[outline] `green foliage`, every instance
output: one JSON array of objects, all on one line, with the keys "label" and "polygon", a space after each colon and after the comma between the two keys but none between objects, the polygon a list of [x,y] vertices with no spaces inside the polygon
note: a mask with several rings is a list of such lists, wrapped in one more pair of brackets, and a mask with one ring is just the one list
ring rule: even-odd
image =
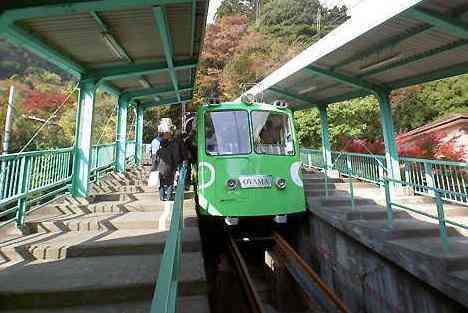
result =
[{"label": "green foliage", "polygon": [[[377,101],[372,96],[364,98],[335,104],[328,106],[328,115],[330,139],[331,144],[335,149],[339,148],[346,139],[351,138],[376,140],[381,137],[381,129],[379,117],[379,107]],[[320,117],[318,109],[312,109],[295,113],[295,121],[299,139],[302,145],[304,146],[317,148],[321,146],[321,128]]]},{"label": "green foliage", "polygon": [[[339,24],[347,19],[346,7],[336,7],[330,10],[322,6],[319,0],[272,0],[264,5],[261,12],[260,19],[258,23],[260,32],[270,36],[291,42],[299,41],[304,42],[307,46],[320,38],[320,36],[326,34]],[[317,19],[319,10],[321,13],[321,25],[320,34],[317,28]]]},{"label": "green foliage", "polygon": [[468,75],[463,75],[455,77],[437,81],[426,84],[408,88],[395,92],[392,98],[395,124],[398,132],[402,132],[414,129],[427,123],[441,118],[447,115],[457,113],[464,113],[468,112]]},{"label": "green foliage", "polygon": [[241,16],[252,17],[255,13],[257,0],[224,0],[218,8],[216,14],[216,21],[228,16]]}]

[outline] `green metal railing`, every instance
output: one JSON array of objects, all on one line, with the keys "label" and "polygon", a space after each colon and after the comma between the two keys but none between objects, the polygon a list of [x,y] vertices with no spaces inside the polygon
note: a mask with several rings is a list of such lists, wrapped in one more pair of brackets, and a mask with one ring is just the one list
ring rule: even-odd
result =
[{"label": "green metal railing", "polygon": [[26,211],[27,204],[39,201],[53,195],[67,190],[67,185],[71,178],[72,159],[73,149],[71,148],[62,149],[39,151],[4,155],[0,156],[0,218],[15,213],[17,225],[22,225]]},{"label": "green metal railing", "polygon": [[126,150],[126,159],[132,163],[133,162],[134,162],[135,151],[136,145],[135,140],[131,140],[133,141],[127,141]]},{"label": "green metal railing", "polygon": [[111,143],[109,144],[105,144],[95,145],[92,147],[91,168],[91,173],[93,173],[109,167],[114,166],[115,161],[116,143]]},{"label": "green metal railing", "polygon": [[183,219],[184,185],[187,167],[183,166],[180,172],[176,193],[175,200],[173,204],[170,229],[168,233],[166,241],[155,290],[151,307],[151,313],[176,313],[176,306],[178,283],[178,279],[180,270],[182,253],[182,242]]},{"label": "green metal railing", "polygon": [[[16,220],[18,227],[23,224],[27,208],[33,204],[41,202],[58,194],[62,194],[68,192],[69,185],[71,181],[72,174],[73,154],[73,148],[59,149],[0,155],[0,218],[5,220],[0,222],[0,226]],[[92,146],[91,165],[90,171],[92,176],[99,177],[99,173],[106,170],[114,168],[115,160],[115,144],[102,144]],[[134,141],[127,144],[134,147]]]},{"label": "green metal railing", "polygon": [[[387,225],[389,229],[393,228],[393,208],[395,207],[436,220],[438,224],[440,237],[444,252],[448,253],[450,249],[447,230],[447,224],[468,230],[468,226],[445,217],[444,199],[453,201],[466,203],[468,196],[468,189],[466,188],[468,163],[403,158],[399,159],[402,170],[402,180],[387,178],[385,164],[382,156],[366,155],[351,153],[335,153],[333,164],[327,168],[318,156],[323,154],[320,150],[304,149],[302,152],[304,164],[322,169],[326,171],[334,169],[338,171],[349,178],[374,182],[384,188]],[[409,188],[417,192],[434,198],[436,207],[436,214],[432,214],[404,204],[394,201],[390,189],[390,184],[402,188]],[[350,204],[353,211],[356,207],[356,198],[354,192],[353,179],[349,179]],[[327,175],[325,175],[326,199],[329,195],[327,180]],[[307,162],[314,159],[316,162]],[[310,153],[315,156],[309,157]]]},{"label": "green metal railing", "polygon": [[[468,204],[468,163],[422,159],[410,158],[400,158],[399,161],[402,181],[416,193],[429,196],[434,196],[433,188],[444,191],[442,194],[442,199],[462,204]],[[349,167],[358,179],[382,185],[382,181],[385,176],[386,161],[384,156],[378,155],[364,154],[333,151],[332,156],[333,168],[343,173],[347,172]],[[324,164],[321,150],[313,149],[303,149],[301,153],[304,164],[315,167],[324,169]]]},{"label": "green metal railing", "polygon": [[468,203],[468,163],[421,159],[405,158],[400,158],[401,175],[403,180],[414,185],[413,189],[417,193],[433,196],[435,191],[431,188],[435,188],[442,191],[442,199],[463,204]]}]

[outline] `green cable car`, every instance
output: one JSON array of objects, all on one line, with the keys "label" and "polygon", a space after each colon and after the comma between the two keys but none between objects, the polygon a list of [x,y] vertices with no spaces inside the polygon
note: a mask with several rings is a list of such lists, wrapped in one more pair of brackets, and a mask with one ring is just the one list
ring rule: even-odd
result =
[{"label": "green cable car", "polygon": [[247,101],[243,98],[242,103],[213,103],[198,108],[196,118],[198,152],[197,191],[200,215],[224,217],[227,225],[236,225],[241,217],[270,216],[278,223],[286,223],[288,214],[305,212],[305,201],[302,177],[302,165],[299,148],[292,120],[292,113],[284,102],[277,101],[272,105]]}]

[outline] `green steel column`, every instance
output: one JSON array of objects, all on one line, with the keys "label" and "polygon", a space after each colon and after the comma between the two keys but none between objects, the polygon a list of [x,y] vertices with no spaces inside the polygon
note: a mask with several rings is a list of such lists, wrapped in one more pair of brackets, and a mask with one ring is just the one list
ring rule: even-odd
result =
[{"label": "green steel column", "polygon": [[[395,138],[395,134],[394,130],[389,93],[378,93],[378,97],[380,109],[381,121],[383,131],[385,146],[386,163],[386,167],[388,172],[388,177],[395,180],[401,180],[399,165],[399,160]],[[396,184],[392,183],[390,185],[392,191],[394,188]]]},{"label": "green steel column", "polygon": [[95,99],[96,85],[95,81],[90,80],[80,81],[80,89],[77,113],[75,134],[74,155],[73,166],[72,189],[73,196],[78,197],[86,197],[88,194],[88,184],[90,171],[91,159],[92,142],[93,120]]},{"label": "green steel column", "polygon": [[137,114],[135,126],[135,161],[136,165],[141,165],[143,161],[143,130],[144,112],[144,108],[138,107],[137,110]]},{"label": "green steel column", "polygon": [[119,97],[118,104],[118,116],[116,138],[116,171],[120,173],[124,173],[126,169],[126,153],[127,131],[127,120],[128,100],[124,97]]},{"label": "green steel column", "polygon": [[325,165],[327,169],[331,167],[332,164],[331,149],[329,138],[329,129],[327,113],[327,106],[319,106],[320,117],[322,129],[322,148],[324,167]]}]

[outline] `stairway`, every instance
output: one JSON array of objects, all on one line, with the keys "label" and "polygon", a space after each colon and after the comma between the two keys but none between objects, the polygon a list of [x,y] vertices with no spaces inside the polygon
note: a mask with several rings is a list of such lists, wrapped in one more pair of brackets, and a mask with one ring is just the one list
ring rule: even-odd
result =
[{"label": "stairway", "polygon": [[[125,175],[111,174],[91,186],[91,196],[86,199],[76,199],[66,197],[28,215],[23,235],[14,233],[13,229],[3,230],[0,234],[0,309],[4,312],[149,312],[171,216],[171,202],[159,202],[159,193],[146,186],[149,167],[131,168]],[[193,199],[185,199],[184,204],[183,256],[179,284],[178,312],[208,312],[207,288],[196,214]]]},{"label": "stairway", "polygon": [[[378,186],[363,182],[353,180],[353,184],[355,199],[355,209],[351,205],[349,182],[348,178],[328,178],[328,198],[325,191],[325,177],[323,173],[313,170],[307,170],[304,174],[304,187],[310,211],[318,217],[389,259],[436,287],[445,286],[453,291],[451,295],[458,299],[462,303],[468,303],[466,288],[468,284],[468,231],[462,228],[447,224],[448,243],[450,248],[448,252],[443,250],[437,220],[396,207],[393,208],[393,228],[388,228],[387,223],[387,215],[384,191]],[[391,201],[437,216],[436,206],[432,198],[411,194],[407,192],[393,197]],[[468,225],[468,207],[444,202],[445,217],[449,220]]]}]

